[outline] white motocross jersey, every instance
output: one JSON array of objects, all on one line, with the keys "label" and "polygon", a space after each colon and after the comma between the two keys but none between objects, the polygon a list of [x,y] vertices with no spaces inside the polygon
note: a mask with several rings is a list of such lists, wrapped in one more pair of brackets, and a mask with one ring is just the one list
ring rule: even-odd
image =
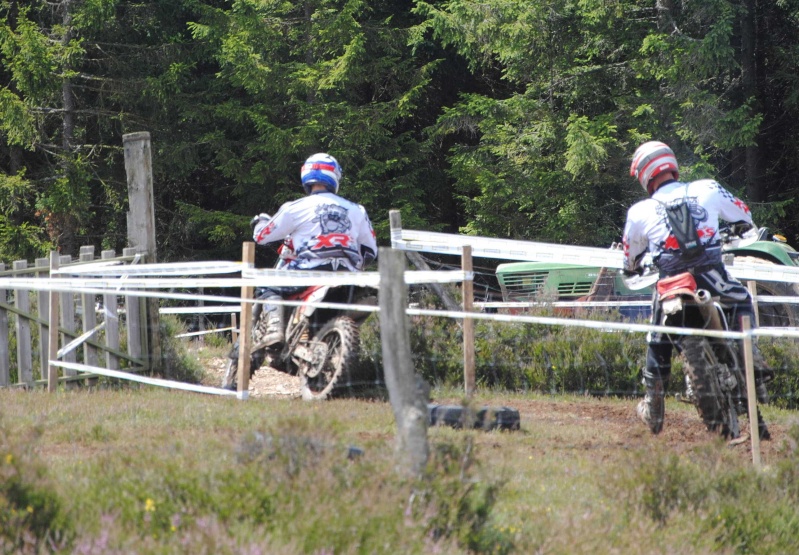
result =
[{"label": "white motocross jersey", "polygon": [[[651,252],[655,263],[661,271],[671,275],[675,272],[684,271],[691,267],[706,266],[721,263],[721,245],[719,235],[719,220],[734,223],[743,222],[754,225],[749,208],[744,202],[737,198],[714,180],[707,179],[686,183],[674,181],[661,186],[652,197],[638,202],[629,209],[623,237],[624,259],[624,269],[634,272],[645,252]],[[681,261],[678,243],[670,227],[664,206],[680,201],[686,198],[696,225],[698,237],[706,250],[700,259],[691,261],[690,266]]]},{"label": "white motocross jersey", "polygon": [[377,245],[374,231],[364,207],[328,192],[310,194],[298,200],[284,204],[272,219],[263,219],[254,226],[253,235],[255,242],[261,245],[283,240],[290,236],[296,257],[287,267],[295,269],[311,269],[323,265],[330,265],[336,270],[358,271],[363,269],[365,263],[376,258]]}]

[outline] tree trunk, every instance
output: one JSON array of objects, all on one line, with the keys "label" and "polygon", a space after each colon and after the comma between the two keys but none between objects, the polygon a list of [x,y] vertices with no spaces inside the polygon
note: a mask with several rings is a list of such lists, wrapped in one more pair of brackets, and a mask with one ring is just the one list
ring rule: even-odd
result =
[{"label": "tree trunk", "polygon": [[[741,76],[743,101],[754,100],[753,111],[759,111],[760,107],[757,86],[757,69],[756,58],[757,40],[756,36],[757,26],[756,0],[744,0],[743,5],[744,9],[741,14]],[[764,202],[766,198],[763,176],[760,150],[756,143],[745,148],[745,166],[746,192],[749,200],[755,202]]]}]

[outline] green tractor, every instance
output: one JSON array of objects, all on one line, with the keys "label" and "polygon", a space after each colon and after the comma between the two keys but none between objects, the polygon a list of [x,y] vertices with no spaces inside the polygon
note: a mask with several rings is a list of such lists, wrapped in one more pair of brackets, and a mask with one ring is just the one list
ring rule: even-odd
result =
[{"label": "green tractor", "polygon": [[[628,288],[619,269],[547,262],[517,262],[497,265],[496,273],[504,302],[519,302],[540,300],[563,301],[646,301],[651,299],[652,287],[634,290]],[[733,265],[737,263],[799,266],[799,252],[789,245],[784,237],[770,233],[767,228],[761,228],[756,235],[746,238],[725,238],[724,263]],[[799,305],[787,303],[783,304],[760,302],[758,306],[759,324],[765,327],[799,327]],[[799,296],[799,287],[793,284],[771,281],[757,281],[756,286],[757,296]],[[635,318],[647,315],[650,310],[648,306],[626,306],[618,308],[623,316]]]}]

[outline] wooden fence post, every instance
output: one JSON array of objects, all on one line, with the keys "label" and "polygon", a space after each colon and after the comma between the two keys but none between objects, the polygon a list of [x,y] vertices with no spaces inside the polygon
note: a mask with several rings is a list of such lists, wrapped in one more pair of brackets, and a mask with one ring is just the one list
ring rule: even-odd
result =
[{"label": "wooden fence post", "polygon": [[[747,334],[743,339],[745,372],[748,401],[749,420],[752,452],[753,465],[756,470],[761,470],[761,465],[760,440],[759,431],[757,405],[757,397],[754,373],[754,367],[753,344],[751,335]],[[747,332],[751,331],[751,321],[749,316],[742,316],[742,331]]]},{"label": "wooden fence post", "polygon": [[[75,316],[75,295],[71,292],[63,292],[58,297],[60,301],[61,326],[70,333],[63,336],[63,344],[65,345],[71,341],[77,334],[77,324]],[[63,362],[77,363],[77,354],[75,349],[63,355]],[[59,268],[63,267],[72,263],[71,255],[63,255],[59,257]],[[78,374],[77,370],[71,369],[64,369],[64,375],[72,377]],[[69,387],[75,384],[70,384]]]},{"label": "wooden fence post", "polygon": [[381,246],[378,259],[380,280],[379,297],[379,318],[385,379],[397,426],[397,439],[396,446],[400,461],[400,469],[417,476],[424,470],[429,455],[427,440],[428,412],[420,381],[414,371],[411,354],[407,313],[407,285],[404,280],[405,256],[403,252]]},{"label": "wooden fence post", "polygon": [[[5,387],[10,385],[10,363],[9,340],[8,317],[8,311],[0,306],[0,387]],[[4,303],[8,302],[6,289],[0,289],[0,302]],[[0,271],[5,271],[5,264],[0,262]]]},{"label": "wooden fence post", "polygon": [[[95,306],[95,295],[83,293],[80,298],[82,313],[82,332],[86,333],[94,329],[97,325],[97,320]],[[91,366],[98,366],[98,353],[96,348],[85,341],[83,345],[84,364]],[[83,262],[90,262],[94,260],[94,246],[81,246],[79,253],[79,260]]]},{"label": "wooden fence post", "polygon": [[[244,286],[241,290],[241,300],[239,344],[239,354],[237,370],[237,395],[239,399],[244,400],[248,398],[250,367],[250,351],[252,344],[252,335],[251,331],[252,321],[252,303],[254,291],[253,286]],[[254,267],[255,251],[255,245],[252,241],[243,243],[242,262],[250,268]]]},{"label": "wooden fence post", "polygon": [[[47,379],[49,368],[49,325],[43,322],[49,313],[49,304],[50,292],[42,290],[37,292],[38,308],[38,312],[41,318],[38,327],[40,361],[39,359],[40,374],[42,379]],[[36,277],[45,279],[49,278],[51,269],[50,267],[51,263],[49,258],[37,258],[35,261],[35,267],[37,268]]]},{"label": "wooden fence post", "polygon": [[[104,294],[103,299],[105,330],[105,343],[107,347],[115,350],[119,350],[119,322],[117,304],[117,296],[113,294]],[[117,357],[108,351],[106,357],[106,368],[113,370],[118,370],[119,366]],[[101,252],[101,259],[113,259],[116,255],[114,250],[105,250]]]},{"label": "wooden fence post", "polygon": [[[473,395],[476,387],[475,370],[475,320],[469,317],[465,317],[463,323],[464,377],[465,394],[469,397]],[[462,283],[462,295],[463,311],[467,313],[472,312],[474,296],[473,291],[473,280],[467,277]],[[473,273],[472,246],[463,246],[462,259],[462,270],[466,273]]]},{"label": "wooden fence post", "polygon": [[[139,360],[143,360],[143,339],[144,331],[142,326],[141,313],[141,305],[140,298],[135,296],[125,296],[125,306],[128,350],[128,354],[133,358]],[[137,248],[133,247],[123,249],[123,256],[127,257],[137,255]]]},{"label": "wooden fence post", "polygon": [[752,298],[754,317],[754,321],[753,323],[755,327],[759,327],[759,311],[757,295],[757,283],[753,280],[748,280],[747,283],[747,287],[749,291]]},{"label": "wooden fence post", "polygon": [[[151,145],[149,132],[137,132],[123,135],[124,154],[127,177],[129,201],[129,211],[127,220],[129,244],[140,253],[146,253],[148,263],[157,263],[152,166]],[[147,342],[150,353],[150,367],[155,371],[161,370],[162,360],[160,333],[160,325],[158,299],[148,298],[145,303],[146,309]]]},{"label": "wooden fence post", "polygon": [[[29,291],[18,289],[15,292],[15,307],[19,312],[16,318],[17,354],[18,382],[32,387],[33,383],[30,321],[21,315],[30,313],[30,304]],[[23,260],[13,261],[13,270],[25,270],[28,266],[27,261]]]},{"label": "wooden fence post", "polygon": [[[59,342],[59,295],[57,291],[51,289],[48,296],[49,311],[48,316],[48,350],[46,354],[48,362],[47,383],[47,388],[49,392],[54,392],[57,390],[58,374],[59,368],[50,362],[55,360],[56,362]],[[58,270],[60,261],[57,251],[51,251],[50,258],[50,275],[52,276],[55,270]],[[41,356],[45,356],[44,350]]]}]

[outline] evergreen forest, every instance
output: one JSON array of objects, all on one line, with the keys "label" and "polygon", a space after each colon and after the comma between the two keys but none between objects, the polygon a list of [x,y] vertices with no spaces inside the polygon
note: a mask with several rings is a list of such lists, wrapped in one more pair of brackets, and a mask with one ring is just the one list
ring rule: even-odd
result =
[{"label": "evergreen forest", "polygon": [[0,260],[32,259],[54,249],[75,256],[81,244],[120,250],[126,243],[127,188],[122,147],[122,134],[147,130],[152,136],[159,260],[238,259],[251,217],[302,195],[298,170],[307,156],[323,150],[336,156],[345,171],[340,194],[366,206],[382,245],[388,244],[388,209],[399,208],[406,228],[603,247],[620,239],[627,208],[645,194],[629,173],[630,157],[638,144],[650,138],[665,141],[676,151],[684,179],[714,177],[749,203],[757,223],[782,233],[795,245],[799,236],[799,116],[799,0],[111,0],[1,0],[0,17]]}]

